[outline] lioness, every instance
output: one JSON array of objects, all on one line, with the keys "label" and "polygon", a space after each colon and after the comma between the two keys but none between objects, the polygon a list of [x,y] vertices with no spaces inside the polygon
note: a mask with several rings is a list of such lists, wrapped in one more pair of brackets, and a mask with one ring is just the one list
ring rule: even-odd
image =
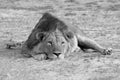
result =
[{"label": "lioness", "polygon": [[110,55],[111,53],[111,49],[108,49],[104,48],[94,41],[87,37],[83,35],[82,31],[76,27],[74,26],[72,26],[61,20],[49,13],[44,13],[42,17],[39,21],[35,27],[32,31],[28,38],[23,45],[22,48],[21,54],[22,54],[27,57],[34,57],[34,58],[39,60],[48,59],[64,58],[64,57],[69,55],[69,54],[74,52],[78,50],[79,48],[84,51],[88,49],[92,49],[99,52],[104,55]]}]

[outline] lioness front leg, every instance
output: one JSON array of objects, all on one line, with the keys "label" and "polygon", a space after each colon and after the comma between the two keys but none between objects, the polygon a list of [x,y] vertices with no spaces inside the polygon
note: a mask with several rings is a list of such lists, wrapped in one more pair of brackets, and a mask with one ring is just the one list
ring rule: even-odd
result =
[{"label": "lioness front leg", "polygon": [[41,61],[42,60],[46,60],[47,59],[47,55],[44,53],[37,53],[32,50],[29,49],[26,44],[23,44],[21,51],[21,53],[24,57],[28,57],[28,58],[32,57],[36,60]]},{"label": "lioness front leg", "polygon": [[36,60],[40,61],[45,60],[47,59],[47,55],[45,54],[39,54],[37,55],[32,55],[32,57]]},{"label": "lioness front leg", "polygon": [[6,44],[6,49],[10,49],[17,48],[21,48],[24,42],[25,41],[20,42],[10,41],[7,43]]},{"label": "lioness front leg", "polygon": [[98,44],[98,43],[91,39],[86,37],[80,36],[78,36],[78,45],[82,50],[87,49],[92,49],[101,53],[104,55],[110,55],[112,51],[112,49],[110,48],[108,49],[104,48]]}]

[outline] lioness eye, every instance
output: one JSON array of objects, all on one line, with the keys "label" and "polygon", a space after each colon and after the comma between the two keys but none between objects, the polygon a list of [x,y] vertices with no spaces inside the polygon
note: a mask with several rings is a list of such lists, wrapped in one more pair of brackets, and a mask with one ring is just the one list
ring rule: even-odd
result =
[{"label": "lioness eye", "polygon": [[65,42],[62,42],[63,45]]},{"label": "lioness eye", "polygon": [[49,42],[46,44],[51,46],[52,44],[52,42],[51,41],[47,41]]}]

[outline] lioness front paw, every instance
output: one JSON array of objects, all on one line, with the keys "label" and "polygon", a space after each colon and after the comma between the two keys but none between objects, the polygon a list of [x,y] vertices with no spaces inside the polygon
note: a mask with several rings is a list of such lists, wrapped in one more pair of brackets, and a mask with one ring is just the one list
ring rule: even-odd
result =
[{"label": "lioness front paw", "polygon": [[7,43],[6,45],[6,49],[11,49],[12,47],[16,47],[16,44],[14,43]]},{"label": "lioness front paw", "polygon": [[6,44],[6,49],[18,48],[19,46],[21,48],[24,42],[17,42],[11,41],[7,43]]},{"label": "lioness front paw", "polygon": [[34,55],[33,57],[34,59],[40,61],[48,59],[47,58],[46,54],[37,54],[39,55]]},{"label": "lioness front paw", "polygon": [[112,53],[112,48],[107,48],[109,49],[104,49],[103,54],[104,55],[111,55]]}]

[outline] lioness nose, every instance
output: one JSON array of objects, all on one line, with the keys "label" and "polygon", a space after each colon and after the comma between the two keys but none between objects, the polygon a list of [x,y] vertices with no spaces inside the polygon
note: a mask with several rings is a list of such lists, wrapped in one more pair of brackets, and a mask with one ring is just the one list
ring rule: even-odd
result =
[{"label": "lioness nose", "polygon": [[54,53],[57,57],[58,56],[62,53],[58,53],[54,52],[53,55]]}]

